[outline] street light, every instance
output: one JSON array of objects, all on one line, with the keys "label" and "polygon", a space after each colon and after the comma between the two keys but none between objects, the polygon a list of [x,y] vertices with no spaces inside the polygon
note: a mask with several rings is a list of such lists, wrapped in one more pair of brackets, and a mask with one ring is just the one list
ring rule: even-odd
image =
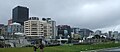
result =
[{"label": "street light", "polygon": [[60,44],[62,44],[61,41],[62,37],[61,39],[62,35],[63,34],[59,34],[60,38]]},{"label": "street light", "polygon": [[68,39],[68,44],[70,40],[70,38],[69,34],[67,37]]}]

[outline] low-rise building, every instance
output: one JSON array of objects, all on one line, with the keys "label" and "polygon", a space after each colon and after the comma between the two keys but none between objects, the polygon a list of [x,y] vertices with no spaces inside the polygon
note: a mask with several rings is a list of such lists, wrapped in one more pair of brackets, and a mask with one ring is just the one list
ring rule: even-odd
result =
[{"label": "low-rise building", "polygon": [[87,43],[97,43],[110,41],[111,40],[106,37],[108,36],[102,35],[93,35],[89,36],[82,42]]},{"label": "low-rise building", "polygon": [[102,33],[102,31],[98,30],[96,30],[95,33],[95,35],[101,35]]},{"label": "low-rise building", "polygon": [[58,30],[58,33],[57,31],[58,37],[61,35],[62,35],[62,38],[68,38],[68,34],[71,38],[71,27],[68,25],[59,25],[57,26]]},{"label": "low-rise building", "polygon": [[12,39],[16,38],[14,37],[16,32],[17,33],[23,33],[23,29],[24,29],[22,25],[18,23],[15,22],[9,25],[8,26],[8,30],[7,28],[8,32],[7,30],[8,34],[7,38],[8,36],[8,39],[14,38]]},{"label": "low-rise building", "polygon": [[94,33],[92,30],[83,28],[82,30],[81,28],[79,32],[80,34],[83,39],[87,37],[93,33]]}]

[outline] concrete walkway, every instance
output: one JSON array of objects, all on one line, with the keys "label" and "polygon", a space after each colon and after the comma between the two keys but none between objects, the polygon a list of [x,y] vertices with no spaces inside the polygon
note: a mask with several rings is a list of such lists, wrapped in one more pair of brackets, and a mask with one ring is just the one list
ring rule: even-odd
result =
[{"label": "concrete walkway", "polygon": [[80,51],[83,52],[120,52],[120,47],[116,47],[112,48],[108,48],[95,50],[85,51]]}]

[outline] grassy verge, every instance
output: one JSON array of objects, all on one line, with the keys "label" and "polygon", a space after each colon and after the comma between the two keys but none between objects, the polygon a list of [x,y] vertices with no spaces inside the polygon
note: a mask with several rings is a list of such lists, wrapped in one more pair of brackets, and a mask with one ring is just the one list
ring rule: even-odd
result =
[{"label": "grassy verge", "polygon": [[[70,45],[59,46],[51,47],[47,47],[43,50],[45,50],[45,52],[77,52],[91,50],[100,49],[107,48],[116,47],[120,46],[120,43],[101,43],[103,44],[99,44],[87,45],[74,45],[68,46]],[[33,48],[27,47],[29,48],[0,48],[0,52],[33,52]],[[40,52],[38,48],[37,52]]]}]

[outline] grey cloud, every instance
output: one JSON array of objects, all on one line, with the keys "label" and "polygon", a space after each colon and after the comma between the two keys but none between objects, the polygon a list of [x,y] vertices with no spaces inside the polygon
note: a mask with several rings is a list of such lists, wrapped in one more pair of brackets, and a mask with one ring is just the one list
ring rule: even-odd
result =
[{"label": "grey cloud", "polygon": [[[75,26],[83,28],[88,28],[92,29],[105,28],[107,27],[119,25],[120,17],[119,19],[120,15],[120,0],[28,0],[30,1],[26,0],[8,0],[0,2],[1,3],[3,4],[1,5],[0,5],[2,9],[0,11],[7,11],[5,12],[0,12],[0,22],[3,23],[8,23],[6,22],[11,16],[11,9],[17,5],[21,5],[26,6],[30,8],[30,16],[37,16],[41,18],[44,16],[45,17],[50,17],[57,21],[57,24],[67,24],[73,26]],[[5,2],[7,3],[4,3]],[[5,17],[7,18],[4,18]]]}]

